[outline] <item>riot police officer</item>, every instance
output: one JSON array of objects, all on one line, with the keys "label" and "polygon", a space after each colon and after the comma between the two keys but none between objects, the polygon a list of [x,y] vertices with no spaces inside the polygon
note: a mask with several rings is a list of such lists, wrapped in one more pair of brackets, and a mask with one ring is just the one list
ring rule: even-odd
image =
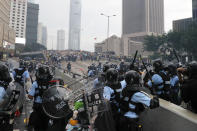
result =
[{"label": "riot police officer", "polygon": [[175,65],[171,63],[171,64],[168,65],[168,71],[170,75],[170,82],[171,88],[172,102],[175,104],[180,105],[181,103],[181,99],[179,94],[180,88],[179,79],[177,73],[177,69],[176,65]]},{"label": "riot police officer", "polygon": [[28,70],[26,69],[25,62],[24,61],[20,61],[20,63],[18,64],[20,64],[19,68],[14,69],[12,73],[13,77],[14,77],[15,81],[16,82],[22,85],[23,87],[25,84],[25,83],[30,81],[31,80],[30,77]]},{"label": "riot police officer", "polygon": [[159,100],[156,96],[152,99],[145,93],[141,91],[140,87],[140,77],[139,73],[133,70],[132,70],[128,72],[127,71],[125,78],[126,83],[127,83],[126,87],[122,90],[122,97],[119,105],[120,109],[120,113],[121,115],[118,128],[119,131],[137,131],[138,127],[139,114],[145,110],[144,105],[151,108],[151,109],[159,107]]},{"label": "riot police officer", "polygon": [[[13,120],[11,119],[14,119],[14,114],[10,114],[5,116],[1,116],[3,115],[3,111],[7,111],[7,108],[6,108],[10,102],[10,96],[8,95],[12,95],[7,93],[7,92],[9,89],[8,90],[9,84],[12,80],[12,79],[8,70],[8,67],[2,64],[0,64],[0,111],[2,112],[0,118],[0,130],[5,131],[12,131],[13,129]],[[3,109],[5,108],[6,110]]]},{"label": "riot police officer", "polygon": [[153,62],[154,74],[151,79],[151,80],[148,81],[148,86],[151,87],[153,93],[160,97],[161,98],[162,98],[166,100],[170,100],[170,78],[168,74],[164,71],[163,63],[158,59]]},{"label": "riot police officer", "polygon": [[49,69],[49,67],[45,66],[40,66],[37,71],[36,74],[36,80],[33,84],[29,92],[29,96],[28,94],[29,99],[33,99],[34,97],[33,111],[31,115],[30,114],[29,129],[30,131],[33,127],[35,131],[46,131],[48,124],[48,118],[44,113],[42,106],[42,96],[45,90],[46,91],[48,89],[49,85],[49,81],[51,81],[53,77]]},{"label": "riot police officer", "polygon": [[99,74],[98,78],[95,79],[93,84],[93,88],[98,88],[103,86],[106,80],[105,78],[107,70],[111,67],[110,66],[109,64],[104,64],[103,67],[102,72],[103,73]]},{"label": "riot police officer", "polygon": [[[188,66],[189,67],[183,68],[178,68],[177,70],[179,74],[179,78],[181,82],[182,86],[181,87],[181,96],[184,102],[186,103],[190,103],[191,105],[191,110],[196,113],[197,113],[197,95],[196,97],[197,90],[196,85],[197,87],[197,62],[195,61],[191,62]],[[186,80],[185,80],[182,78],[186,75],[187,75],[188,79]]]},{"label": "riot police officer", "polygon": [[106,86],[104,88],[103,96],[106,100],[110,101],[111,108],[114,120],[117,122],[119,118],[119,105],[121,97],[122,88],[121,84],[118,80],[118,71],[115,69],[112,68],[108,70],[106,74]]}]

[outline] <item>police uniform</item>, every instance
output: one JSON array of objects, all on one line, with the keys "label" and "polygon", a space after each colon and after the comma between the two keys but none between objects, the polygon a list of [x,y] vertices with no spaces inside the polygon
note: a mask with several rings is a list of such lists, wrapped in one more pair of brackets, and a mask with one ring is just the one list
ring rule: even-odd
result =
[{"label": "police uniform", "polygon": [[[35,131],[41,131],[39,130],[45,131],[47,130],[49,118],[46,116],[44,112],[41,103],[42,105],[42,99],[39,93],[40,93],[40,92],[39,88],[40,88],[37,82],[36,81],[32,84],[32,88],[30,88],[29,95],[34,97],[33,111],[31,115],[30,114],[29,128],[34,127]],[[43,87],[41,88],[46,89],[48,87]]]},{"label": "police uniform", "polygon": [[1,87],[0,85],[0,103],[2,102],[4,95],[5,97],[6,92],[4,88],[5,87]]},{"label": "police uniform", "polygon": [[[154,83],[154,87],[155,85],[157,89],[156,91],[156,94],[160,96],[161,95],[164,93],[163,90],[164,87],[163,82],[164,82],[161,76],[157,74],[154,74],[152,77],[152,81],[149,80],[148,82],[148,86],[154,88],[153,85]],[[153,83],[152,82],[153,80]]]},{"label": "police uniform", "polygon": [[125,88],[127,84],[125,80],[124,80],[120,82],[122,87],[123,90]]},{"label": "police uniform", "polygon": [[177,75],[173,75],[175,76],[171,77],[170,81],[171,89],[172,98],[172,102],[179,105],[181,104],[181,99],[179,95],[179,79]]},{"label": "police uniform", "polygon": [[[26,69],[22,75],[22,79],[21,83],[25,83],[28,78],[29,80],[30,76],[28,70],[27,71]],[[17,74],[16,75],[16,71],[13,71],[12,73],[14,78],[15,78]],[[23,68],[18,68],[19,71],[25,70]]]}]

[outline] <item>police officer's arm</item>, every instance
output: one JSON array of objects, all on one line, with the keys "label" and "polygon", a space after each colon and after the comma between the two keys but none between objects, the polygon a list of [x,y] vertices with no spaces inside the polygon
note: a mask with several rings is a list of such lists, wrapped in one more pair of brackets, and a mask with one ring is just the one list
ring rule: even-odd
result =
[{"label": "police officer's arm", "polygon": [[139,103],[141,103],[146,106],[150,107],[151,109],[159,107],[159,99],[156,97],[155,97],[152,99],[147,95],[145,93],[139,92],[137,94],[136,92],[132,98],[132,101]]},{"label": "police officer's arm", "polygon": [[104,87],[104,90],[103,95],[104,99],[108,100],[109,101],[111,97],[111,92],[109,87]]},{"label": "police officer's arm", "polygon": [[30,76],[28,71],[26,71],[25,70],[24,75],[26,81],[30,81],[30,79],[31,81]]}]

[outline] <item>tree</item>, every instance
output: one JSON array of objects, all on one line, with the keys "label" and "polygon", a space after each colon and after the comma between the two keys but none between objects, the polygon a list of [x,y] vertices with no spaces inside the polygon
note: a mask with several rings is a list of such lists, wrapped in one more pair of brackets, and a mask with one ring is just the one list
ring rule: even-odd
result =
[{"label": "tree", "polygon": [[174,49],[179,53],[177,54],[183,55],[181,54],[185,53],[192,56],[197,59],[197,23],[192,23],[190,27],[187,30],[178,32],[170,31],[166,34],[164,34],[161,36],[156,36],[150,35],[152,36],[146,36],[145,39],[145,49],[148,51],[152,51],[155,53],[157,53],[159,48],[162,47]]}]

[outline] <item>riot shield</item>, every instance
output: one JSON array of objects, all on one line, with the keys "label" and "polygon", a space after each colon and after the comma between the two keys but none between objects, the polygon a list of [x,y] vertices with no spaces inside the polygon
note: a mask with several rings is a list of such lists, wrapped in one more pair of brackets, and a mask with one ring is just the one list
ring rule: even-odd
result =
[{"label": "riot shield", "polygon": [[88,89],[85,93],[85,101],[86,101],[85,105],[86,105],[89,116],[91,126],[96,130],[99,131],[104,131],[102,130],[109,131],[115,131],[115,124],[112,113],[110,107],[110,103],[106,101],[103,97],[103,87],[89,90]]},{"label": "riot shield", "polygon": [[42,106],[44,111],[46,115],[53,119],[60,119],[65,118],[71,114],[72,112],[68,103],[70,96],[71,91],[68,89],[61,86],[55,85],[57,86],[53,86],[46,90],[43,94],[43,101]]}]

